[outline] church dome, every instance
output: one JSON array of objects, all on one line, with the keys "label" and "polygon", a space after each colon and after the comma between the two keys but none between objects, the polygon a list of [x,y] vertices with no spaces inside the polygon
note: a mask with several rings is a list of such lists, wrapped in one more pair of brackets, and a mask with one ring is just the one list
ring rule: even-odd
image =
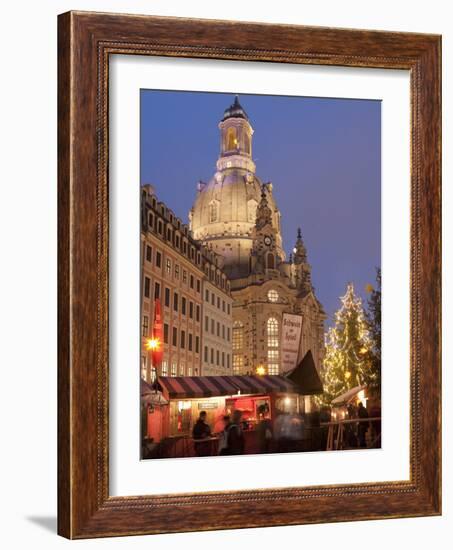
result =
[{"label": "church dome", "polygon": [[219,123],[220,135],[220,155],[217,161],[215,174],[207,183],[199,182],[197,195],[190,213],[190,227],[194,238],[209,246],[224,258],[224,266],[231,276],[238,277],[247,272],[252,245],[252,231],[256,222],[256,214],[263,188],[272,214],[272,222],[278,233],[277,242],[281,258],[283,255],[280,228],[280,214],[272,194],[272,184],[263,184],[256,174],[252,154],[251,142],[253,131],[246,113],[236,96],[234,103],[226,109],[223,118]]},{"label": "church dome", "polygon": [[[199,183],[199,190],[191,214],[191,228],[196,239],[202,240],[214,237],[248,235],[255,223],[256,217],[256,209],[261,197],[261,182],[255,174],[239,168],[231,168],[217,173],[207,184]],[[275,208],[273,198],[270,204]]]}]

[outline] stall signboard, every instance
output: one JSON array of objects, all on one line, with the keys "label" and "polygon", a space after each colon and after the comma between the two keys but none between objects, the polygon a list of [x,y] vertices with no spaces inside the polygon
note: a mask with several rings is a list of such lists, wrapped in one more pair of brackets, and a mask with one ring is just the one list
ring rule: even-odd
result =
[{"label": "stall signboard", "polygon": [[209,402],[198,402],[198,408],[201,409],[214,409],[218,408],[218,402],[213,402],[207,401]]},{"label": "stall signboard", "polygon": [[300,338],[301,338],[302,326],[302,316],[286,313],[283,314],[281,344],[282,355],[281,372],[284,374],[296,367],[298,358]]}]

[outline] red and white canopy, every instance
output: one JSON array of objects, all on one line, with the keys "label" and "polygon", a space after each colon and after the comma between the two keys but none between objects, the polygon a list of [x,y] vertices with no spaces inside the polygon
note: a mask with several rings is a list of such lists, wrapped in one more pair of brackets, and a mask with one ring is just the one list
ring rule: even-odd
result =
[{"label": "red and white canopy", "polygon": [[222,376],[170,377],[159,377],[158,382],[162,389],[162,393],[166,399],[202,398],[242,394],[294,393],[301,393],[301,388],[284,376],[273,375],[261,376],[244,376]]}]

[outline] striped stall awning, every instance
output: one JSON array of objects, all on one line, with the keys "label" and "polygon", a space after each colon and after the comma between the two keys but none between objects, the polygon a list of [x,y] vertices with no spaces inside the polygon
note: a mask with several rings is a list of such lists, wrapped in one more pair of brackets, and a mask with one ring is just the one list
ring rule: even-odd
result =
[{"label": "striped stall awning", "polygon": [[159,377],[158,382],[162,389],[162,393],[166,399],[201,398],[242,394],[285,393],[301,393],[300,388],[294,383],[283,376],[273,375],[265,376],[217,376],[175,377]]}]

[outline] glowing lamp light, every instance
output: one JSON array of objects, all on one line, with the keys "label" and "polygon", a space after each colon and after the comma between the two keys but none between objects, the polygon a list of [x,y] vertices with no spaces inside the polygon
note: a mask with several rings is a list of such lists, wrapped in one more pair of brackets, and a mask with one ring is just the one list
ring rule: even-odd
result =
[{"label": "glowing lamp light", "polygon": [[158,350],[160,346],[160,342],[159,339],[155,338],[151,338],[146,340],[146,349],[150,351],[154,351]]},{"label": "glowing lamp light", "polygon": [[351,377],[351,373],[350,371],[346,371],[345,374],[345,378],[348,379]]},{"label": "glowing lamp light", "polygon": [[285,397],[284,401],[285,405],[289,405],[291,401],[289,397]]},{"label": "glowing lamp light", "polygon": [[365,396],[365,392],[366,391],[362,390],[357,394],[357,401],[362,403],[365,408],[367,407],[367,402],[368,398],[366,397]]},{"label": "glowing lamp light", "polygon": [[266,375],[265,374],[266,370],[265,370],[264,366],[261,365],[256,368],[256,374],[260,376]]},{"label": "glowing lamp light", "polygon": [[293,249],[293,253],[296,254],[297,253],[297,249],[295,246]]}]

